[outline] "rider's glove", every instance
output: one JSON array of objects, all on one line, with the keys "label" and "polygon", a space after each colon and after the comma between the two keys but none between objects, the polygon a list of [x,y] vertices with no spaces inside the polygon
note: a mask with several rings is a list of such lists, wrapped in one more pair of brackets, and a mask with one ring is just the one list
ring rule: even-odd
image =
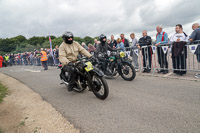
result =
[{"label": "rider's glove", "polygon": [[89,57],[89,60],[94,60],[95,58],[96,57],[93,56]]}]

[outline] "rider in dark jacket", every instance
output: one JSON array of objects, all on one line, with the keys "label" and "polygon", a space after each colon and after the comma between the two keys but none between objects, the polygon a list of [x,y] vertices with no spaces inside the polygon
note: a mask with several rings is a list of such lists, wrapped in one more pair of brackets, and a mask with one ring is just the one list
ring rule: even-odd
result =
[{"label": "rider in dark jacket", "polygon": [[103,61],[103,70],[104,74],[108,75],[110,74],[112,74],[108,72],[106,68],[107,68],[107,63],[106,58],[108,57],[107,53],[108,49],[110,51],[116,51],[116,49],[112,48],[106,43],[107,37],[103,34],[102,33],[99,37],[99,39],[101,43],[97,46],[96,53],[97,58],[98,58],[100,53],[103,54],[104,57],[102,61]]},{"label": "rider in dark jacket", "polygon": [[102,33],[99,37],[100,42],[101,42],[97,47],[96,51],[97,55],[100,53],[107,54],[108,49],[110,51],[115,51],[115,49],[110,47],[106,42],[107,41],[107,37],[103,34]]}]

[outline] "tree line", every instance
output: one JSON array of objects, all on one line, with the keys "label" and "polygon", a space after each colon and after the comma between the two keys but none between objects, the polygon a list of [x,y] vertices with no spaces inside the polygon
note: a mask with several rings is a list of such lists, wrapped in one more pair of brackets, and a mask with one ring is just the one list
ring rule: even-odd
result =
[{"label": "tree line", "polygon": [[[28,39],[24,36],[22,35],[18,35],[18,36],[10,38],[0,38],[0,54],[2,55],[10,53],[22,53],[27,51],[29,52],[34,50],[35,49],[46,48],[50,48],[49,37],[50,36],[34,36]],[[94,39],[98,37],[93,38],[89,36],[87,36],[83,38],[79,37],[74,37],[74,40],[80,43],[84,42],[88,45],[89,43],[94,44]],[[62,37],[57,37],[52,35],[51,37],[52,45],[53,49],[56,45],[59,45],[63,42]]]}]

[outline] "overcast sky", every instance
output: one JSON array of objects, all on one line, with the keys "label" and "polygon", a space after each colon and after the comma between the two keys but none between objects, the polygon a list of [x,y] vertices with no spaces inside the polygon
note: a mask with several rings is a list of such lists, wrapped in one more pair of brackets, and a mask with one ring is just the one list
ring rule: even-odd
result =
[{"label": "overcast sky", "polygon": [[57,36],[61,36],[64,31],[69,30],[73,32],[75,36],[85,37],[86,36],[91,36],[93,37],[98,36],[102,33],[106,34],[109,38],[112,33],[116,37],[118,37],[120,33],[125,33],[128,39],[131,32],[136,33],[136,38],[140,38],[142,30],[147,30],[149,35],[154,38],[156,33],[156,25],[162,25],[164,30],[170,35],[174,33],[174,26],[179,23],[182,24],[185,32],[190,35],[192,31],[191,27],[194,22],[200,23],[200,0],[0,0],[0,38],[13,37],[19,35],[23,35],[28,38],[34,36],[48,36],[49,34]]}]

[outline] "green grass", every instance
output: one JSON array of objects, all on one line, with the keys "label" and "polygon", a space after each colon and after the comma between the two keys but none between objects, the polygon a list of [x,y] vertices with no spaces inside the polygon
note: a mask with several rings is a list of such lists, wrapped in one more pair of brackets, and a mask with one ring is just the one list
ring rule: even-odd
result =
[{"label": "green grass", "polygon": [[0,133],[4,133],[3,132],[0,128]]},{"label": "green grass", "polygon": [[8,92],[7,93],[7,88],[0,83],[0,104],[2,102],[4,97],[6,96]]},{"label": "green grass", "polygon": [[24,126],[25,125],[25,121],[20,121],[22,122],[18,125],[20,126]]}]

